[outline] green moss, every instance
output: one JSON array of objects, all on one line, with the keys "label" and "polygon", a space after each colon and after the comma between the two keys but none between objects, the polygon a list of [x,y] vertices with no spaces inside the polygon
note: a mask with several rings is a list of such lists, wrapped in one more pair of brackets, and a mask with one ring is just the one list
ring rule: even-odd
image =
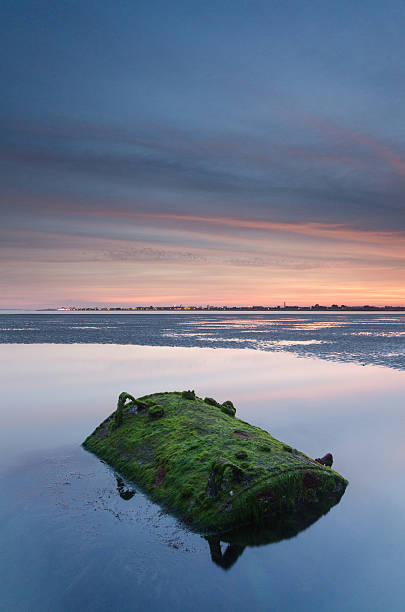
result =
[{"label": "green moss", "polygon": [[235,416],[236,412],[236,410],[232,402],[228,400],[229,401],[226,401],[222,404],[220,406],[221,411],[230,416]]},{"label": "green moss", "polygon": [[347,483],[340,475],[278,441],[265,431],[248,424],[221,410],[217,406],[196,397],[194,392],[157,393],[137,399],[125,397],[124,402],[133,402],[137,407],[136,411],[122,409],[119,427],[115,426],[117,411],[97,427],[84,443],[85,448],[93,452],[112,466],[122,475],[138,484],[154,499],[194,527],[205,532],[218,532],[244,524],[266,522],[279,513],[306,503],[317,504],[322,500],[335,504],[344,492]]},{"label": "green moss", "polygon": [[126,392],[121,392],[118,398],[118,403],[116,408],[121,407],[123,411],[133,406],[136,402],[135,398],[130,394]]},{"label": "green moss", "polygon": [[191,485],[186,485],[182,488],[181,492],[181,496],[186,499],[190,498],[192,496],[193,492],[193,486]]},{"label": "green moss", "polygon": [[196,399],[195,392],[194,390],[186,390],[181,392],[183,393],[181,394],[184,399],[193,400],[195,400]]},{"label": "green moss", "polygon": [[164,410],[162,406],[158,404],[154,404],[156,405],[151,406],[148,411],[148,415],[151,420],[155,420],[160,418],[164,416]]},{"label": "green moss", "polygon": [[147,410],[150,406],[151,405],[149,401],[144,401],[137,399],[136,402],[136,406],[138,411],[142,411]]},{"label": "green moss", "polygon": [[214,406],[220,409],[221,411],[230,416],[235,416],[236,412],[236,410],[232,402],[228,400],[221,404],[214,399],[210,397],[207,397],[203,399],[205,403],[211,406]]},{"label": "green moss", "polygon": [[220,404],[214,399],[210,397],[205,397],[204,400],[204,402],[211,406],[220,407]]},{"label": "green moss", "polygon": [[247,452],[244,450],[240,450],[235,454],[236,458],[242,460],[247,458],[248,456]]}]

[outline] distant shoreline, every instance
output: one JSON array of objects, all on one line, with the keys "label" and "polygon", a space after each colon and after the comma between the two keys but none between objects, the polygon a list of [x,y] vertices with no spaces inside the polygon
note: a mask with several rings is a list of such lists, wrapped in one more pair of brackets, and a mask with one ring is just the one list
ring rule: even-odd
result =
[{"label": "distant shoreline", "polygon": [[405,311],[405,307],[380,308],[376,307],[370,308],[349,308],[336,310],[329,308],[320,309],[306,308],[295,309],[286,307],[288,308],[256,309],[250,308],[208,309],[165,309],[116,309],[112,308],[108,309],[83,309],[69,310],[47,309],[0,309],[0,315],[92,315],[169,315],[183,314],[198,315],[228,315],[232,314],[239,315],[259,314],[276,315],[310,315],[333,314],[376,314],[380,313],[389,314],[403,314]]},{"label": "distant shoreline", "polygon": [[393,306],[387,305],[382,307],[369,305],[359,306],[348,306],[344,305],[338,306],[324,306],[316,304],[312,306],[278,306],[274,307],[268,306],[209,306],[205,307],[201,306],[147,306],[125,307],[63,307],[44,309],[40,309],[45,311],[70,312],[169,312],[304,312],[364,312],[380,312],[405,311],[405,306]]}]

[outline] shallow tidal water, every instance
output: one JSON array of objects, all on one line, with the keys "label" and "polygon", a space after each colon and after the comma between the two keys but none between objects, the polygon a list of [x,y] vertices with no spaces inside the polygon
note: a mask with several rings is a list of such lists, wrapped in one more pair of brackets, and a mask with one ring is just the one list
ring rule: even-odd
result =
[{"label": "shallow tidal water", "polygon": [[366,312],[360,313],[334,312],[336,313],[312,312],[213,313],[186,313],[182,312],[160,313],[105,313],[97,312],[81,313],[34,313],[0,314],[0,343],[17,343],[27,344],[55,343],[66,344],[75,343],[136,345],[149,346],[171,346],[219,348],[249,348],[262,351],[287,352],[301,356],[384,366],[405,370],[405,313]]},{"label": "shallow tidal water", "polygon": [[[126,610],[262,610],[299,611],[303,610],[356,611],[402,610],[405,594],[403,575],[405,545],[403,467],[405,455],[404,430],[405,371],[379,365],[351,363],[281,352],[234,348],[150,346],[103,344],[7,344],[0,344],[1,419],[0,440],[0,609],[5,611]],[[118,392],[125,390],[138,396],[160,390],[179,390],[193,387],[198,395],[234,400],[238,417],[271,431],[272,435],[315,457],[331,451],[335,457],[334,468],[349,480],[349,486],[339,504],[298,536],[262,546],[246,546],[227,570],[212,560],[207,540],[191,532],[134,488],[134,495],[127,500],[119,495],[120,484],[114,471],[79,446],[85,437],[115,408]],[[223,556],[227,555],[227,544],[222,544]]]}]

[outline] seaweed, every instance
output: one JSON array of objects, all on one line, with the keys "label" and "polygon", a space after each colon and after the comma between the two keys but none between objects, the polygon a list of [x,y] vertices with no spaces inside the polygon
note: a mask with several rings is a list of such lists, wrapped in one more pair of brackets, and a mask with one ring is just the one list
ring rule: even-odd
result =
[{"label": "seaweed", "polygon": [[[339,501],[348,482],[338,473],[278,440],[265,431],[235,417],[235,408],[229,400],[221,404],[211,398],[200,399],[193,391],[156,393],[136,399],[128,394],[121,394],[116,411],[96,428],[83,444],[86,449],[94,453],[113,467],[124,477],[134,482],[154,500],[182,519],[190,527],[204,533],[217,533],[248,524],[266,524],[279,514],[308,505],[326,504],[333,505]],[[128,405],[136,406],[137,410],[125,409]]]}]

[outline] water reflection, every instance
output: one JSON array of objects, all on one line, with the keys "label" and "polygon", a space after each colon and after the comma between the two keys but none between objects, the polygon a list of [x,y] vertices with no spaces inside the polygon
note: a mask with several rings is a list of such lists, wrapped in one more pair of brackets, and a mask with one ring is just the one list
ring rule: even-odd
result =
[{"label": "water reflection", "polygon": [[221,547],[221,541],[219,537],[206,537],[210,548],[211,560],[218,566],[225,570],[229,570],[235,563],[244,551],[246,546],[239,544],[228,544],[224,552]]},{"label": "water reflection", "polygon": [[121,498],[125,500],[130,500],[135,494],[135,490],[130,487],[125,483],[121,477],[117,476],[116,477],[117,487],[117,491]]},{"label": "water reflection", "polygon": [[[286,539],[293,538],[320,519],[323,515],[327,514],[332,507],[338,504],[343,494],[329,494],[313,503],[304,504],[297,510],[273,517],[270,522],[259,527],[248,526],[219,535],[206,537],[208,542],[212,561],[217,565],[227,570],[233,566],[247,547],[257,547],[276,543]],[[222,550],[221,543],[224,543],[226,547]]]},{"label": "water reflection", "polygon": [[40,315],[20,314],[12,315],[0,314],[0,343],[40,344],[45,343],[70,344],[101,344],[190,347],[247,348],[264,351],[290,352],[304,356],[315,356],[326,359],[384,365],[393,368],[405,370],[405,348],[403,340],[405,332],[405,313],[392,314],[314,313],[298,313],[287,315],[273,312],[257,314],[160,314],[128,315],[90,314]]},{"label": "water reflection", "polygon": [[[0,609],[31,612],[79,610],[99,612],[144,610],[205,612],[209,609],[243,612],[247,609],[292,611],[323,610],[330,612],[375,612],[404,609],[405,589],[403,574],[405,488],[401,486],[405,453],[404,372],[373,366],[364,367],[314,359],[299,359],[286,353],[223,349],[54,344],[50,345],[0,345],[2,400],[0,439],[0,565],[2,580]],[[286,523],[268,536],[268,545],[260,545],[267,535],[250,532],[239,539],[221,534],[220,546],[184,529],[138,492],[129,500],[119,494],[123,487],[106,465],[79,447],[82,440],[115,408],[117,393],[124,389],[139,396],[155,391],[194,388],[199,395],[233,400],[239,417],[271,432],[274,436],[316,458],[331,450],[335,468],[351,482],[338,507],[300,531]],[[40,459],[23,461],[21,468],[5,473],[23,452],[40,449]],[[14,410],[16,389],[19,395],[18,409]]]},{"label": "water reflection", "polygon": [[[330,511],[331,508],[339,503],[345,491],[341,493],[335,493],[329,492],[319,497],[315,502],[303,504],[296,510],[276,515],[261,525],[247,525],[234,530],[214,535],[204,536],[209,546],[210,556],[213,563],[225,570],[229,570],[237,561],[247,547],[265,546],[293,538],[313,524]],[[122,479],[119,475],[115,474],[118,495],[128,502],[135,494],[135,490]]]}]

